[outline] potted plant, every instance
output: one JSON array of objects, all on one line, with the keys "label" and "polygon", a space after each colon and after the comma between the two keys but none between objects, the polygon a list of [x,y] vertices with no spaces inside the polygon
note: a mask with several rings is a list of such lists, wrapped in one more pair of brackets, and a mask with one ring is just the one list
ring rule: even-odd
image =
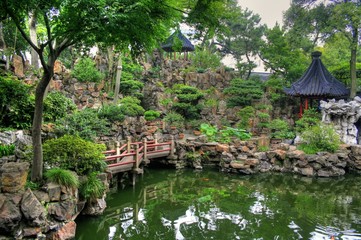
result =
[{"label": "potted plant", "polygon": [[144,117],[147,122],[147,125],[155,125],[154,120],[158,119],[160,116],[160,112],[158,111],[153,110],[149,110],[144,112]]}]

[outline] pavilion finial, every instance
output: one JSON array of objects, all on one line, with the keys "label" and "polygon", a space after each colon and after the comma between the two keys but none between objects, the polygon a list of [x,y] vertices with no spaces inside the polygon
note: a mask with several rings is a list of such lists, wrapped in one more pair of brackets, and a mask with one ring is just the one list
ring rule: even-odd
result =
[{"label": "pavilion finial", "polygon": [[313,59],[315,59],[320,58],[320,57],[322,54],[322,52],[318,51],[314,51],[316,52],[312,52],[311,55]]}]

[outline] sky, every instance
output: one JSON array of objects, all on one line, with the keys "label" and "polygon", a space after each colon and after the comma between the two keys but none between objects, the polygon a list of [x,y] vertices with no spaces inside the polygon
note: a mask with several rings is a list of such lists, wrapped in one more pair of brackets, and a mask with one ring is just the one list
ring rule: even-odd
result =
[{"label": "sky", "polygon": [[243,8],[247,8],[253,12],[259,14],[262,20],[262,23],[266,24],[271,28],[278,22],[281,26],[282,24],[282,20],[283,12],[285,11],[289,8],[291,0],[238,0],[239,5]]}]

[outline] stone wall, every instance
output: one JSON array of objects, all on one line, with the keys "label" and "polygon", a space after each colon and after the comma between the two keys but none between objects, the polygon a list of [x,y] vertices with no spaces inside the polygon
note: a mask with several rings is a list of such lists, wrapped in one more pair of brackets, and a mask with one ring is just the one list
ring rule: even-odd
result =
[{"label": "stone wall", "polygon": [[332,153],[321,152],[316,154],[305,154],[302,150],[297,150],[295,146],[284,143],[277,144],[272,146],[271,150],[263,152],[258,151],[258,142],[261,140],[256,138],[246,141],[235,141],[231,144],[207,143],[200,137],[196,138],[188,138],[186,141],[177,143],[177,156],[165,162],[178,168],[182,168],[188,166],[201,169],[203,165],[209,164],[218,165],[223,171],[244,174],[250,174],[268,172],[287,172],[299,174],[310,177],[331,177],[344,175],[348,171],[352,171],[361,172],[361,146],[357,145],[342,145],[339,151]]}]

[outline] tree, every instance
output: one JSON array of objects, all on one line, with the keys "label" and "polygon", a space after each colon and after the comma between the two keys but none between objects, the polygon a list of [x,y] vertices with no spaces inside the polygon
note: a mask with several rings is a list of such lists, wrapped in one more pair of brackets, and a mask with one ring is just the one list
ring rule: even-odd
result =
[{"label": "tree", "polygon": [[[41,64],[43,68],[43,75],[36,88],[35,95],[35,109],[32,130],[33,148],[34,154],[31,177],[32,181],[42,180],[43,170],[43,158],[41,136],[41,131],[43,111],[43,102],[46,89],[54,73],[54,62],[64,50],[73,45],[78,44],[91,46],[96,42],[102,42],[109,45],[114,44],[121,44],[126,47],[131,46],[132,52],[137,53],[148,47],[157,43],[157,42],[167,29],[167,25],[172,23],[172,20],[179,16],[179,11],[172,9],[172,0],[141,0],[137,1],[127,0],[101,0],[97,1],[85,0],[70,1],[50,0],[46,1],[30,0],[2,0],[0,4],[0,19],[8,19],[16,25],[16,27],[28,44],[38,53]],[[46,38],[38,45],[32,41],[26,30],[25,21],[29,11],[36,15],[37,19],[43,21],[46,29]]]},{"label": "tree", "polygon": [[[260,24],[261,19],[258,14],[253,14],[249,9],[243,10],[239,6],[234,6],[234,13],[233,17],[226,22],[226,25],[229,30],[222,37],[218,39],[219,43],[222,47],[221,51],[226,54],[230,54],[236,59],[238,68],[240,72],[242,72],[241,76],[246,75],[245,78],[248,79],[251,73],[252,69],[257,66],[252,59],[252,57],[257,56],[259,53],[260,48],[263,42],[262,37],[264,33],[265,27],[264,25]],[[243,57],[246,57],[246,62],[243,62]]]}]

